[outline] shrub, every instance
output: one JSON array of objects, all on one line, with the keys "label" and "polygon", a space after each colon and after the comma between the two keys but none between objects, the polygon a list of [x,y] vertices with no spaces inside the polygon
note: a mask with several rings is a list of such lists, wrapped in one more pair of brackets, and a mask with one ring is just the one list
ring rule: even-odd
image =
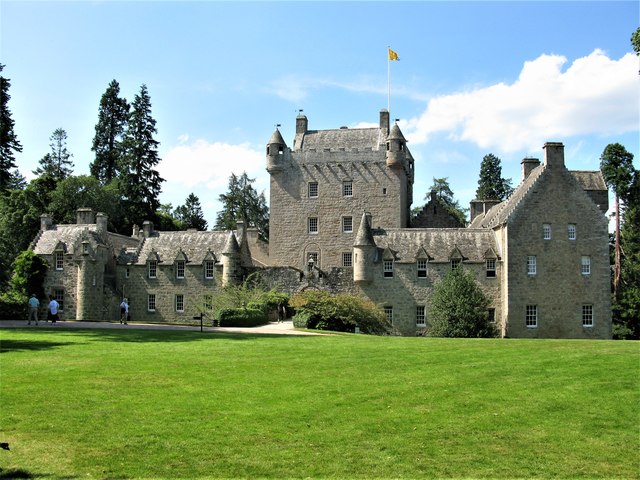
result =
[{"label": "shrub", "polygon": [[19,319],[26,319],[28,312],[27,307],[28,297],[25,295],[14,291],[11,291],[0,294],[0,320]]},{"label": "shrub", "polygon": [[391,326],[381,309],[369,300],[348,294],[341,294],[333,295],[325,291],[309,290],[293,296],[289,304],[295,308],[297,313],[294,317],[294,326],[314,329],[353,332],[358,328],[362,333],[375,334],[387,334],[391,332]]},{"label": "shrub", "polygon": [[218,313],[217,319],[221,327],[254,327],[268,323],[268,318],[264,311],[260,309],[250,308],[232,308],[220,310]]}]

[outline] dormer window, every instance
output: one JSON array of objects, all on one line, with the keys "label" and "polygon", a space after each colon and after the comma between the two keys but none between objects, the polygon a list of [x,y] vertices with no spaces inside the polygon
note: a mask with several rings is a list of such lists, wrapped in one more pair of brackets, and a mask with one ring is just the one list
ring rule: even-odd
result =
[{"label": "dormer window", "polygon": [[383,263],[383,276],[387,278],[390,278],[394,276],[394,261],[392,260],[384,260]]},{"label": "dormer window", "polygon": [[459,268],[459,267],[461,263],[461,259],[459,258],[453,258],[451,259],[450,260],[450,265],[452,270]]},{"label": "dormer window", "polygon": [[428,261],[425,259],[418,259],[417,262],[417,277],[420,278],[426,278],[427,276],[427,269]]},{"label": "dormer window", "polygon": [[149,260],[148,263],[148,278],[157,278],[157,261],[155,260]]},{"label": "dormer window", "polygon": [[85,255],[89,254],[89,244],[87,243],[83,243],[82,246],[83,250],[83,254]]},{"label": "dormer window", "polygon": [[176,263],[176,278],[179,279],[184,279],[185,277],[185,261],[183,260],[177,260]]},{"label": "dormer window", "polygon": [[495,278],[496,276],[496,259],[494,258],[490,258],[486,259],[486,277],[491,278]]},{"label": "dormer window", "polygon": [[214,278],[214,261],[212,260],[205,260],[204,264],[204,268],[205,278],[209,280]]},{"label": "dormer window", "polygon": [[55,252],[54,255],[55,269],[58,270],[63,270],[64,263],[63,252]]}]

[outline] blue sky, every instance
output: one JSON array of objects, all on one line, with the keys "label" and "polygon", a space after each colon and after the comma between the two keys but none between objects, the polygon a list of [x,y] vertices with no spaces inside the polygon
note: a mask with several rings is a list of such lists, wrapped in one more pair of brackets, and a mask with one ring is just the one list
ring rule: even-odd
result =
[{"label": "blue sky", "polygon": [[416,161],[415,206],[421,204],[434,177],[447,177],[457,198],[465,207],[475,194],[482,157],[490,152],[502,159],[503,175],[519,184],[521,159],[530,155],[542,159],[542,146],[547,140],[564,142],[567,167],[576,170],[598,169],[600,155],[608,143],[621,142],[633,155],[637,167],[640,155],[640,61],[631,50],[630,36],[640,24],[639,2],[480,2],[353,2],[81,1],[45,2],[0,0],[0,62],[6,65],[3,74],[12,81],[10,107],[23,152],[16,157],[20,172],[30,179],[41,158],[49,151],[49,137],[56,128],[65,128],[76,174],[87,174],[100,98],[113,78],[119,82],[122,94],[131,102],[143,83],[148,86],[160,144],[160,174],[166,179],[160,201],[180,206],[191,191],[199,197],[211,228],[220,207],[217,196],[226,191],[229,175],[246,171],[268,198],[268,176],[265,169],[265,146],[277,123],[288,145],[292,145],[297,111],[303,109],[312,130],[377,125],[380,110],[387,107],[387,46],[399,53],[400,61],[391,63],[391,118],[397,118]]}]

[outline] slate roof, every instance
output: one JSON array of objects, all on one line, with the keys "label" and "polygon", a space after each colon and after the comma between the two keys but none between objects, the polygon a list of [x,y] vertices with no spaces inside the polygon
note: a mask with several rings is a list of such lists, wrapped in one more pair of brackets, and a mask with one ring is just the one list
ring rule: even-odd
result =
[{"label": "slate roof", "polygon": [[602,174],[600,171],[570,171],[571,174],[577,182],[581,185],[584,190],[608,190]]},{"label": "slate roof", "polygon": [[45,231],[41,231],[36,239],[33,247],[34,253],[41,255],[52,255],[59,243],[63,243],[65,253],[72,254],[74,242],[85,232],[86,232],[90,241],[94,244],[104,244],[105,239],[99,235],[95,224],[93,225],[57,225]]},{"label": "slate roof", "polygon": [[501,254],[494,230],[488,229],[454,228],[443,228],[433,229],[390,229],[381,234],[374,234],[374,239],[378,248],[384,249],[388,248],[395,253],[395,260],[401,263],[410,263],[415,262],[421,247],[425,250],[433,262],[448,262],[456,247],[461,253],[464,260],[475,262],[484,262],[486,252],[492,249],[500,258]]},{"label": "slate roof", "polygon": [[180,252],[184,253],[188,264],[201,264],[209,252],[213,253],[218,261],[222,260],[221,255],[225,247],[229,232],[200,231],[190,231],[162,232],[154,232],[151,237],[145,238],[141,247],[135,259],[131,251],[125,253],[123,260],[127,259],[136,264],[145,264],[150,255],[156,253],[159,263],[170,264],[175,261]]},{"label": "slate roof", "polygon": [[380,128],[362,128],[354,129],[342,128],[340,129],[318,130],[309,130],[304,134],[301,147],[302,151],[338,151],[343,148],[345,151],[362,150],[379,150],[381,144],[386,140],[386,136]]}]

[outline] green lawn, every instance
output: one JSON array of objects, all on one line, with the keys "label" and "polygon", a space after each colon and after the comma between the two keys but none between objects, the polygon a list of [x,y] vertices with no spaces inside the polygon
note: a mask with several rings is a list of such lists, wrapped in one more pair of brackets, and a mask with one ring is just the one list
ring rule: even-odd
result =
[{"label": "green lawn", "polygon": [[0,478],[19,476],[23,478],[307,478],[640,478],[640,346],[638,342],[541,340],[477,340],[382,337],[351,335],[301,337],[134,330],[59,330],[39,328],[0,331],[0,442],[9,442],[11,451],[0,450]]}]

